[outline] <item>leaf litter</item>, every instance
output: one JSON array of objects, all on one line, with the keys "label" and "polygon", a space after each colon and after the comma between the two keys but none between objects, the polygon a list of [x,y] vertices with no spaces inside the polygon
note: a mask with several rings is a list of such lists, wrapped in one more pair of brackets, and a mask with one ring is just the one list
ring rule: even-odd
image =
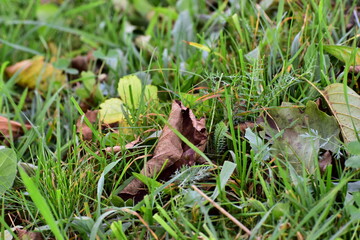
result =
[{"label": "leaf litter", "polygon": [[337,123],[334,117],[330,116],[319,110],[315,102],[309,101],[304,109],[300,108],[289,103],[283,103],[281,108],[271,109],[266,112],[263,116],[264,122],[261,123],[267,136],[271,136],[273,154],[287,160],[299,175],[304,170],[310,173],[314,173],[316,164],[315,163],[318,157],[320,148],[335,153],[338,149],[337,141],[340,131]]},{"label": "leaf litter", "polygon": [[[142,169],[141,174],[148,177],[152,177],[159,176],[157,180],[167,180],[175,171],[183,166],[190,166],[196,163],[202,163],[205,161],[181,140],[171,128],[175,129],[178,131],[200,150],[204,152],[207,141],[207,133],[205,125],[205,118],[196,119],[191,109],[187,108],[179,101],[175,100],[172,104],[172,109],[168,121],[169,126],[166,125],[163,130],[155,149],[153,158],[148,161]],[[141,199],[145,193],[145,184],[135,177],[120,193],[119,196],[125,200],[130,198]]]}]

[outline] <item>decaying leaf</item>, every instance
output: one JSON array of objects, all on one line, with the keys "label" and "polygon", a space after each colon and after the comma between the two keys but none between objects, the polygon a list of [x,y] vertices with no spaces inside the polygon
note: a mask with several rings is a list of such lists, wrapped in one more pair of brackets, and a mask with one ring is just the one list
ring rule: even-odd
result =
[{"label": "decaying leaf", "polygon": [[89,69],[89,64],[94,57],[93,57],[91,52],[90,52],[85,56],[77,56],[71,60],[70,67],[78,70],[80,74],[83,71],[88,71]]},{"label": "decaying leaf", "polygon": [[357,133],[359,136],[360,128],[360,97],[355,91],[350,88],[346,86],[346,94],[344,90],[344,85],[339,83],[334,83],[325,88],[323,93],[326,100],[334,116],[338,122],[340,126],[341,131],[345,144],[357,140]]},{"label": "decaying leaf", "polygon": [[341,61],[345,63],[350,63],[350,65],[353,65],[353,62],[349,62],[351,61],[352,54],[355,54],[355,65],[360,65],[360,52],[358,48],[348,47],[349,46],[331,45],[324,45],[324,50],[335,57]]},{"label": "decaying leaf", "polygon": [[319,160],[319,167],[322,172],[324,172],[326,169],[326,167],[332,164],[332,156],[330,151],[326,151]]},{"label": "decaying leaf", "polygon": [[[151,160],[147,162],[141,172],[142,175],[149,177],[153,177],[159,173],[161,169],[163,169],[158,179],[168,179],[175,170],[185,165],[192,165],[197,162],[201,161],[200,157],[173,132],[169,126],[165,126],[160,137],[154,152],[154,156]],[[192,143],[202,151],[204,151],[207,140],[207,134],[205,126],[205,119],[203,118],[197,120],[192,112],[189,108],[184,107],[180,101],[173,101],[172,108],[168,121],[169,125],[178,131]],[[134,198],[138,199],[143,196],[139,196],[144,188],[144,185],[139,179],[135,179],[127,185],[119,195],[124,199]]]},{"label": "decaying leaf", "polygon": [[[77,132],[81,134],[82,135],[84,140],[91,140],[92,138],[92,131],[89,126],[85,123],[84,118],[84,116],[81,116],[78,120],[76,124],[77,130]],[[97,121],[98,111],[99,110],[92,111],[88,110],[85,114],[85,117],[91,122],[89,123],[94,123]]]},{"label": "decaying leaf", "polygon": [[[0,138],[9,138],[12,134],[13,138],[17,138],[23,134],[23,130],[22,125],[18,122],[9,120],[8,118],[1,116],[0,117],[0,134],[1,132]],[[27,129],[30,129],[32,125],[26,124],[23,126]]]},{"label": "decaying leaf", "polygon": [[16,229],[17,235],[18,233],[18,238],[21,240],[42,240],[44,239],[41,233],[39,232],[28,231],[23,229],[18,229],[20,228]]},{"label": "decaying leaf", "polygon": [[17,83],[23,87],[34,88],[39,81],[39,88],[46,91],[49,81],[54,81],[54,82],[62,84],[66,82],[66,77],[61,70],[55,68],[51,63],[46,63],[43,56],[39,56],[34,57],[34,58],[22,61],[15,64],[6,68],[6,72],[9,77],[11,77],[20,70],[20,72],[16,79]]},{"label": "decaying leaf", "polygon": [[[266,134],[273,138],[273,143],[272,147],[275,154],[287,160],[294,168],[297,172],[301,174],[304,166],[309,173],[313,173],[315,169],[314,161],[317,159],[320,148],[334,152],[337,150],[337,141],[340,130],[334,117],[329,116],[325,113],[319,110],[315,102],[309,101],[304,110],[286,103],[283,103],[281,108],[273,109],[269,110],[266,116],[266,120],[263,124]],[[282,133],[278,138],[277,136],[281,131]]]}]

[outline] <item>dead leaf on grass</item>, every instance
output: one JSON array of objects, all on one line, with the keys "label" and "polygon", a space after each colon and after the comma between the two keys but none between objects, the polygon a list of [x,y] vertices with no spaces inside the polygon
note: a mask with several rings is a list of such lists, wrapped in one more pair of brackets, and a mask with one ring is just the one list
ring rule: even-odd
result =
[{"label": "dead leaf on grass", "polygon": [[16,229],[17,235],[18,233],[18,238],[21,240],[42,240],[44,239],[41,233],[39,232],[34,232],[21,229],[17,228],[19,229]]},{"label": "dead leaf on grass", "polygon": [[[192,165],[197,162],[201,162],[203,160],[173,132],[169,126],[165,126],[160,137],[154,152],[154,156],[151,160],[147,162],[141,172],[144,176],[153,177],[158,174],[162,169],[162,171],[158,179],[163,180],[168,179],[179,167],[186,165]],[[197,120],[192,111],[184,106],[180,101],[173,101],[172,108],[168,121],[169,125],[178,131],[198,148],[202,151],[204,151],[207,141],[207,134],[205,126],[205,119],[203,118]],[[134,178],[123,190],[119,195],[125,200],[131,198],[139,199],[141,194],[143,193],[144,185],[140,180]]]},{"label": "dead leaf on grass", "polygon": [[[12,134],[13,138],[17,138],[23,134],[23,130],[22,125],[18,122],[9,120],[8,118],[1,116],[0,117],[0,131],[1,135],[0,138],[7,137],[5,138],[9,138],[10,136],[10,131]],[[31,127],[31,125],[27,124],[25,124],[25,128],[28,129],[32,128]]]},{"label": "dead leaf on grass", "polygon": [[304,109],[297,108],[297,107],[288,103],[283,103],[281,108],[269,109],[265,117],[266,122],[262,124],[267,135],[274,138],[272,148],[274,154],[285,159],[293,166],[297,173],[301,174],[304,166],[307,172],[314,173],[315,167],[314,161],[317,157],[320,149],[328,150],[332,152],[337,152],[337,142],[340,131],[339,127],[334,117],[329,116],[325,113],[318,109],[317,105],[313,102],[309,101]]},{"label": "dead leaf on grass", "polygon": [[91,140],[92,138],[92,131],[89,126],[85,123],[84,118],[84,116],[91,122],[89,123],[95,123],[97,120],[98,110],[93,111],[89,110],[84,114],[86,115],[81,116],[80,117],[77,121],[76,125],[77,129],[77,133],[80,133],[83,137],[84,140]]},{"label": "dead leaf on grass", "polygon": [[48,85],[48,81],[55,81],[56,83],[63,84],[66,82],[66,76],[62,72],[62,71],[56,68],[50,63],[46,63],[43,56],[37,56],[33,58],[21,61],[13,65],[6,68],[6,72],[9,77],[11,77],[19,71],[19,73],[16,78],[16,82],[21,86],[31,88],[35,88],[39,80],[39,86],[41,90],[46,90]]},{"label": "dead leaf on grass", "polygon": [[332,156],[331,152],[327,150],[322,156],[320,160],[319,161],[319,167],[322,172],[324,172],[326,169],[326,167],[332,164]]},{"label": "dead leaf on grass", "polygon": [[347,86],[345,86],[341,83],[335,83],[327,86],[323,91],[323,95],[331,111],[339,124],[344,142],[347,143],[357,140],[359,136],[360,124],[360,96],[352,89]]}]

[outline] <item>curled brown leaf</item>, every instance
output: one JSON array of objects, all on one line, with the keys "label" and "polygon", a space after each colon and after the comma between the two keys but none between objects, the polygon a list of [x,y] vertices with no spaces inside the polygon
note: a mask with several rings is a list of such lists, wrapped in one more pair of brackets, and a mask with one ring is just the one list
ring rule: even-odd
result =
[{"label": "curled brown leaf", "polygon": [[[204,118],[197,120],[192,111],[184,106],[180,101],[173,101],[172,108],[168,121],[169,126],[165,126],[160,137],[154,152],[154,157],[146,163],[141,172],[144,176],[153,177],[160,173],[159,180],[166,180],[179,168],[186,165],[193,165],[194,163],[203,161],[198,154],[180,139],[175,133],[172,128],[178,131],[200,150],[204,151],[207,141],[207,135]],[[140,200],[144,192],[144,185],[139,179],[134,179],[120,192],[120,196],[124,199],[135,198],[135,200]]]}]

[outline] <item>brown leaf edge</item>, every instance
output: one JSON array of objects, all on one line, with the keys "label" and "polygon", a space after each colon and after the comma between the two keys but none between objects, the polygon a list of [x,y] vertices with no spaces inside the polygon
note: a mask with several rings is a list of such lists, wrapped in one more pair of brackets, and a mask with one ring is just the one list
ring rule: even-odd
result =
[{"label": "brown leaf edge", "polygon": [[[1,135],[0,138],[9,138],[10,136],[10,132],[11,132],[13,137],[16,138],[20,137],[23,133],[23,131],[22,124],[18,122],[10,120],[8,118],[1,116],[0,117],[0,131]],[[25,128],[29,130],[30,128],[31,130],[31,125],[27,124],[24,124]]]}]

